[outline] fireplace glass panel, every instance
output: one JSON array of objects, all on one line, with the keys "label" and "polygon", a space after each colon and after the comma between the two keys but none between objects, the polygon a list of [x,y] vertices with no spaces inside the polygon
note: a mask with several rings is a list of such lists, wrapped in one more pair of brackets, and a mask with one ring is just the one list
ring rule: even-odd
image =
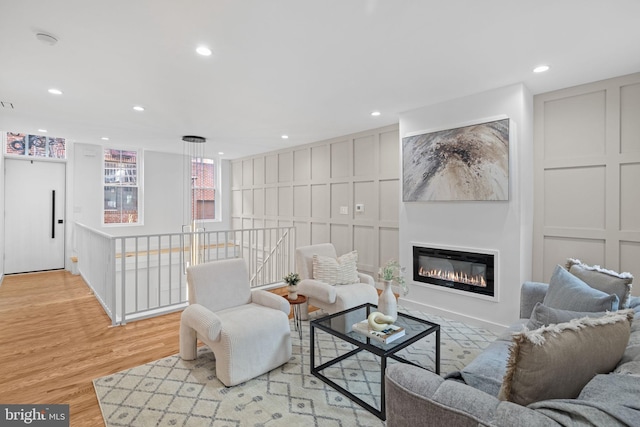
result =
[{"label": "fireplace glass panel", "polygon": [[433,248],[414,247],[414,281],[422,282],[492,296],[494,295],[494,255]]},{"label": "fireplace glass panel", "polygon": [[486,277],[487,265],[472,262],[444,259],[425,256],[419,257],[419,275],[425,277],[462,283],[475,286],[487,287]]}]

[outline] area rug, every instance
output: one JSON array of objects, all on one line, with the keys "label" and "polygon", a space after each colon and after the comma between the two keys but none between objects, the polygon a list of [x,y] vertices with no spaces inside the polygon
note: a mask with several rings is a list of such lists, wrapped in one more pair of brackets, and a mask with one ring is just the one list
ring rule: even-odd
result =
[{"label": "area rug", "polygon": [[[302,322],[302,341],[292,325],[293,356],[288,363],[262,376],[230,388],[225,387],[215,376],[215,361],[208,347],[200,347],[196,361],[183,361],[176,355],[93,380],[106,427],[123,426],[208,426],[212,427],[235,426],[316,426],[320,427],[381,426],[385,423],[311,374],[309,364],[309,322]],[[402,309],[413,316],[423,318],[441,325],[441,376],[460,369],[466,365],[497,336],[491,331],[433,315]],[[380,359],[365,350],[323,371],[325,375],[373,406],[380,409]],[[354,347],[318,330],[316,337],[316,366],[349,351]],[[430,370],[434,369],[434,336],[430,336],[401,351],[399,355]],[[389,358],[389,364],[398,363]]]}]

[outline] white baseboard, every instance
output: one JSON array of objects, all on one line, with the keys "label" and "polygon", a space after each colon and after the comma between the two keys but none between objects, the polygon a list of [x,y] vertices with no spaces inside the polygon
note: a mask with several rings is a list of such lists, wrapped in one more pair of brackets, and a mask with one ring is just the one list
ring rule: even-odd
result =
[{"label": "white baseboard", "polygon": [[444,310],[440,308],[426,304],[404,299],[405,298],[400,297],[398,304],[409,309],[417,310],[422,312],[441,316],[448,319],[457,320],[473,326],[485,328],[495,333],[501,333],[507,329],[508,325],[504,325],[456,312],[448,310]]}]

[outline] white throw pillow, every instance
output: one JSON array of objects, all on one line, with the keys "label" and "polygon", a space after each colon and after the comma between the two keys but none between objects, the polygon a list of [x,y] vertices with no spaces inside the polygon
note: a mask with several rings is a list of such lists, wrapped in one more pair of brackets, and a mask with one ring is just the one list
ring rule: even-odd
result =
[{"label": "white throw pillow", "polygon": [[359,278],[357,272],[357,264],[358,256],[357,251],[353,251],[341,256],[337,259],[330,257],[317,255],[313,255],[313,279],[321,281],[333,285],[350,284],[359,282]]}]

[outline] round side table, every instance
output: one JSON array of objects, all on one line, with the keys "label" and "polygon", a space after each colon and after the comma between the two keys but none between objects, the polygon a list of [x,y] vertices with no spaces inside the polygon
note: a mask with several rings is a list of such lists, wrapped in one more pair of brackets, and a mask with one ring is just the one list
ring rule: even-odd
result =
[{"label": "round side table", "polygon": [[301,312],[300,305],[307,302],[307,297],[298,293],[298,297],[294,300],[290,300],[288,297],[288,294],[284,296],[289,302],[293,308],[293,313],[295,330],[298,332],[300,340],[302,340],[302,331],[301,316]]}]

